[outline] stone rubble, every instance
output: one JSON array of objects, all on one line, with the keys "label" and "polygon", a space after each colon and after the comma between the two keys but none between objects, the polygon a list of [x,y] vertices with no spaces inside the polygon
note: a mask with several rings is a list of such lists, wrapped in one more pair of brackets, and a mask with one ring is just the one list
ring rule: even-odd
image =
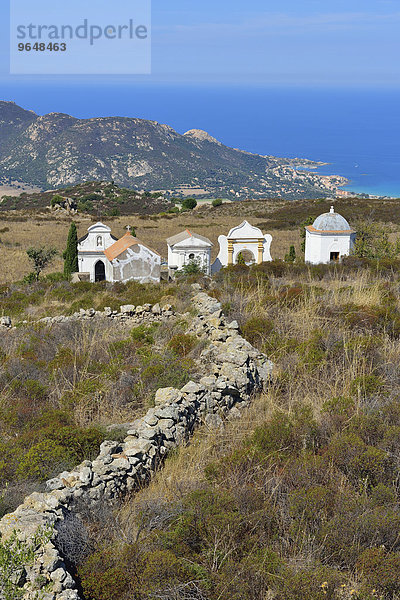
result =
[{"label": "stone rubble", "polygon": [[[189,332],[209,342],[200,355],[208,375],[202,377],[199,382],[191,381],[179,390],[171,387],[157,390],[154,408],[150,408],[144,416],[132,423],[123,442],[106,441],[101,444],[99,454],[94,461],[85,461],[70,472],[63,472],[46,483],[47,493],[33,493],[11,514],[5,515],[0,521],[0,533],[5,540],[16,529],[24,539],[29,539],[41,527],[51,528],[52,539],[36,550],[34,564],[26,567],[24,575],[24,600],[36,599],[38,581],[44,587],[42,600],[80,600],[75,584],[57,548],[57,527],[73,513],[79,512],[79,503],[84,502],[90,506],[99,502],[115,502],[126,493],[136,489],[152,476],[170,450],[188,440],[196,427],[203,423],[214,429],[222,426],[225,418],[237,418],[242,408],[247,406],[253,394],[262,390],[271,377],[273,363],[240,336],[237,322],[228,323],[222,312],[220,303],[202,291],[193,296],[193,303],[198,315],[192,320]],[[116,314],[105,309],[108,318],[123,318],[146,314],[158,317],[173,314],[172,308],[147,305],[139,307],[121,306],[121,312]],[[81,310],[82,318],[92,318],[96,315]]]},{"label": "stone rubble", "polygon": [[[175,311],[169,303],[161,307],[158,303],[154,305],[150,304],[146,304],[142,306],[126,305],[120,306],[120,311],[113,310],[109,307],[105,307],[102,311],[97,311],[93,308],[85,309],[81,308],[79,312],[76,312],[71,315],[60,315],[52,317],[44,317],[34,322],[49,325],[73,321],[99,319],[111,319],[131,324],[160,322],[164,320],[175,316]],[[0,317],[0,328],[15,329],[12,325],[12,319],[8,316]],[[23,319],[22,324],[31,324],[31,322]]]}]

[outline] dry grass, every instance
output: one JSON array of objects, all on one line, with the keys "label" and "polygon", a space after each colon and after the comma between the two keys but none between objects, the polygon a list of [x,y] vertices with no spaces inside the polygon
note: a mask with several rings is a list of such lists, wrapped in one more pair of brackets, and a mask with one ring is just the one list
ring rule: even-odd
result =
[{"label": "dry grass", "polygon": [[[67,218],[46,216],[32,216],[24,221],[4,220],[4,214],[0,212],[0,231],[8,227],[8,231],[0,233],[0,244],[2,260],[0,270],[0,283],[8,283],[20,280],[32,270],[25,251],[31,246],[39,246],[43,245],[55,247],[59,254],[50,266],[45,270],[44,274],[57,271],[62,271],[63,265],[61,254],[65,248],[68,231],[71,220]],[[125,226],[130,225],[135,227],[137,237],[156,250],[166,259],[167,253],[166,239],[187,228],[207,237],[214,243],[212,258],[216,258],[219,249],[218,235],[227,234],[230,228],[241,223],[241,218],[237,216],[227,217],[223,215],[204,218],[201,213],[196,211],[192,214],[185,213],[169,219],[163,218],[151,219],[138,216],[122,217],[102,220],[112,228],[113,235],[120,238],[126,231]],[[295,244],[297,253],[300,248],[300,238],[298,231],[272,230],[264,233],[271,233],[273,237],[271,253],[274,258],[284,258],[291,244]],[[74,219],[77,225],[79,236],[83,236],[93,221],[87,217],[78,217]],[[261,219],[248,217],[256,227]]]},{"label": "dry grass", "polygon": [[[168,253],[165,239],[187,228],[209,238],[214,245],[212,256],[213,260],[219,252],[218,235],[227,234],[229,230],[246,219],[265,233],[270,233],[273,237],[271,252],[272,257],[283,259],[291,244],[295,246],[296,252],[300,257],[300,224],[309,216],[315,216],[329,209],[329,201],[308,201],[290,202],[278,200],[258,200],[251,201],[227,203],[215,208],[208,205],[199,206],[194,211],[177,214],[143,215],[133,215],[117,217],[95,217],[83,214],[74,217],[78,230],[78,235],[83,237],[89,226],[98,220],[102,220],[112,228],[113,234],[119,237],[126,233],[126,225],[135,227],[137,236],[160,253],[165,258]],[[69,216],[53,215],[48,212],[18,211],[0,212],[0,246],[2,253],[2,264],[0,270],[0,283],[19,280],[31,270],[26,253],[27,247],[41,245],[54,246],[60,253],[47,272],[62,270],[61,254],[65,248],[68,231],[71,220]],[[340,212],[356,226],[360,219],[385,221],[385,226],[392,239],[397,238],[399,228],[398,209],[399,201],[378,201],[354,199],[336,201],[336,210]]]},{"label": "dry grass", "polygon": [[[272,267],[247,270],[239,267],[219,273],[213,293],[224,303],[230,316],[238,319],[248,338],[271,357],[276,364],[274,381],[268,392],[254,399],[238,420],[226,422],[223,429],[211,431],[203,424],[188,446],[176,450],[147,486],[125,502],[108,521],[106,536],[97,528],[97,556],[86,568],[102,570],[104,544],[120,553],[115,561],[127,582],[133,580],[126,556],[133,552],[137,559],[138,590],[146,597],[150,579],[146,566],[149,560],[154,566],[150,577],[159,597],[185,598],[176,582],[185,582],[190,577],[175,570],[174,564],[194,564],[202,594],[196,597],[220,600],[224,598],[299,600],[303,598],[341,600],[399,599],[400,583],[396,570],[388,574],[392,560],[400,561],[400,547],[395,525],[400,517],[398,483],[400,364],[399,329],[393,328],[400,316],[397,273],[374,272],[370,270],[285,268],[281,276],[275,276]],[[273,551],[282,563],[275,577],[273,568],[266,573],[255,557]],[[361,565],[371,562],[378,547],[381,572],[365,573]],[[168,596],[164,563],[156,562],[167,556],[172,573],[167,583],[173,586],[175,595]]]},{"label": "dry grass", "polygon": [[121,518],[131,527],[135,527],[132,518],[144,504],[161,497],[168,502],[179,501],[183,495],[196,488],[198,484],[204,482],[204,469],[210,462],[221,459],[231,453],[235,448],[239,447],[242,441],[253,432],[257,427],[265,422],[277,405],[274,391],[272,388],[269,392],[255,397],[250,405],[243,410],[239,419],[234,419],[225,422],[224,427],[217,430],[202,425],[195,434],[188,445],[178,448],[168,459],[163,466],[155,475],[149,485],[137,493],[121,507]]}]

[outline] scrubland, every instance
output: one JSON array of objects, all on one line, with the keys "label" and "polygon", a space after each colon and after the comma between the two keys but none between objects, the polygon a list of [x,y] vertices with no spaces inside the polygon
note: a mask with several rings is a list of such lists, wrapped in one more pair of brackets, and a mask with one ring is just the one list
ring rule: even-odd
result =
[{"label": "scrubland", "polygon": [[199,430],[191,444],[173,454],[148,486],[115,510],[105,509],[87,516],[84,544],[76,569],[86,598],[93,600],[155,599],[246,599],[250,600],[395,599],[400,597],[400,513],[399,494],[400,394],[400,319],[398,263],[382,264],[351,259],[342,265],[310,268],[276,262],[250,268],[239,266],[222,271],[209,291],[222,301],[225,313],[238,320],[245,337],[270,356],[276,365],[274,379],[268,390],[251,405],[239,420],[226,422],[222,431]]},{"label": "scrubland", "polygon": [[[216,258],[219,249],[218,236],[222,234],[226,235],[230,228],[238,225],[245,219],[272,236],[271,254],[274,259],[283,259],[291,244],[295,246],[297,255],[300,256],[300,227],[302,222],[309,217],[316,217],[323,212],[329,210],[330,202],[325,200],[291,202],[276,200],[259,200],[227,203],[217,207],[207,206],[200,206],[194,210],[180,213],[141,214],[112,217],[102,215],[92,216],[81,212],[73,217],[78,229],[78,236],[85,235],[89,226],[100,219],[111,227],[114,235],[119,237],[126,233],[126,225],[135,228],[137,237],[156,250],[165,258],[167,254],[166,238],[176,234],[187,228],[209,238],[214,245],[211,258]],[[0,276],[0,283],[8,283],[20,280],[32,270],[26,254],[27,247],[44,245],[55,247],[59,253],[52,264],[45,272],[62,271],[62,252],[65,248],[68,231],[72,218],[47,211],[15,211],[0,212],[0,251],[1,255]],[[348,199],[335,201],[335,210],[341,213],[355,227],[360,220],[384,223],[387,231],[393,235],[398,235],[400,221],[399,200],[381,200]]]},{"label": "scrubland", "polygon": [[[217,246],[217,236],[246,219],[274,236],[272,256],[282,258],[293,243],[299,258],[293,265],[278,260],[254,267],[236,266],[221,271],[212,281],[200,277],[201,285],[221,301],[226,316],[239,322],[243,335],[275,363],[274,379],[263,395],[256,397],[239,419],[228,421],[217,431],[200,428],[189,445],[173,452],[150,484],[115,508],[103,506],[88,513],[82,508],[83,524],[74,520],[61,541],[86,600],[351,600],[400,600],[400,343],[399,260],[348,259],[341,265],[308,267],[301,262],[299,224],[329,208],[327,202],[304,203],[241,203],[201,208],[190,213],[120,217],[107,220],[116,235],[123,235],[126,224],[135,227],[138,237],[165,254],[165,238],[187,227],[209,237]],[[97,453],[99,443],[110,436],[106,425],[131,421],[150,405],[156,388],[182,385],[198,373],[200,344],[185,332],[189,318],[161,325],[128,327],[106,321],[70,322],[47,327],[33,323],[39,317],[73,313],[81,308],[118,308],[120,304],[170,303],[181,313],[190,312],[189,286],[196,278],[154,286],[69,283],[52,274],[33,284],[13,283],[31,270],[25,260],[26,246],[44,243],[63,251],[70,219],[36,215],[27,223],[25,214],[4,214],[0,232],[3,266],[0,293],[0,314],[11,315],[18,329],[0,332],[0,512],[13,509],[25,493],[41,488],[45,479]],[[397,200],[378,203],[363,200],[334,205],[357,228],[357,220],[381,221],[391,239],[397,238],[400,219]],[[93,221],[82,216],[76,218],[81,235]],[[50,269],[61,269],[60,256]],[[112,437],[124,434],[114,429]]]},{"label": "scrubland", "polygon": [[[196,358],[201,347],[198,341],[184,332],[189,325],[184,319],[172,318],[160,323],[131,325],[103,317],[86,321],[78,320],[48,325],[32,321],[22,324],[21,320],[47,312],[52,299],[57,298],[56,310],[68,315],[81,306],[101,308],[107,305],[117,309],[121,304],[170,303],[181,313],[186,312],[185,284],[179,289],[170,285],[146,286],[134,283],[125,286],[116,285],[56,282],[43,281],[32,285],[20,285],[12,292],[2,289],[0,304],[15,316],[16,329],[0,331],[0,515],[13,509],[30,490],[41,489],[46,479],[86,459],[94,458],[98,452],[99,444],[111,434],[105,429],[107,425],[131,422],[152,405],[155,389],[171,385],[181,387],[195,375],[198,369]],[[126,430],[113,429],[113,436],[125,436]]]}]

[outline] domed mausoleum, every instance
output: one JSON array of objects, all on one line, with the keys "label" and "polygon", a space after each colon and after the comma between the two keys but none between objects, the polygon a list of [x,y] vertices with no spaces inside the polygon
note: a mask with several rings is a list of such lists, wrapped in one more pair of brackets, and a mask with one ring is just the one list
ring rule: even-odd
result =
[{"label": "domed mausoleum", "polygon": [[306,227],[305,254],[305,261],[312,264],[317,264],[333,262],[338,262],[345,256],[349,255],[354,245],[356,233],[350,226],[346,219],[334,211],[334,207],[332,206],[329,213],[325,213],[319,216],[312,225]]}]

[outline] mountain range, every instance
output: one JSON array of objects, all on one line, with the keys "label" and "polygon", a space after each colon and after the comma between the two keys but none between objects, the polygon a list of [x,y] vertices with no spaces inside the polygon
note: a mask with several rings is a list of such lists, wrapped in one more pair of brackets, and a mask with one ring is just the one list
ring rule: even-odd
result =
[{"label": "mountain range", "polygon": [[46,189],[71,185],[92,180],[112,181],[121,186],[137,190],[160,190],[167,195],[187,195],[223,197],[241,199],[251,197],[315,198],[332,196],[338,187],[347,182],[343,178],[322,176],[313,171],[320,163],[298,158],[292,159],[254,154],[225,146],[206,132],[196,129],[180,134],[167,125],[139,118],[113,117],[79,119],[69,115],[55,112],[41,116],[12,102],[0,101],[0,184],[12,184],[18,182]]}]

